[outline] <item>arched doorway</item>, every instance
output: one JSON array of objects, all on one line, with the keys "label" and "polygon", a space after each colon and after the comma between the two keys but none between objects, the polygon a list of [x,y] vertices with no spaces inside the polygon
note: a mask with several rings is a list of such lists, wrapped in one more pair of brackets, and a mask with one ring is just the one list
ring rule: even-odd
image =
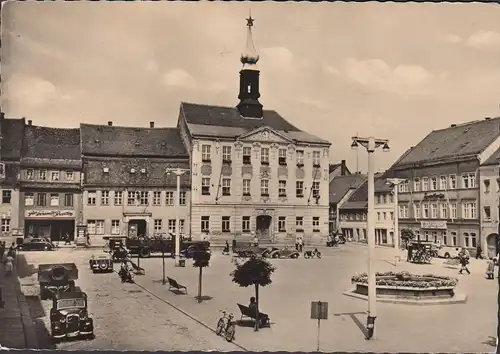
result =
[{"label": "arched doorway", "polygon": [[272,217],[269,215],[260,215],[256,217],[256,233],[258,238],[269,238],[271,237],[271,233]]},{"label": "arched doorway", "polygon": [[487,254],[488,258],[492,258],[496,256],[499,252],[498,247],[498,235],[494,233],[488,235],[486,240],[487,242]]}]

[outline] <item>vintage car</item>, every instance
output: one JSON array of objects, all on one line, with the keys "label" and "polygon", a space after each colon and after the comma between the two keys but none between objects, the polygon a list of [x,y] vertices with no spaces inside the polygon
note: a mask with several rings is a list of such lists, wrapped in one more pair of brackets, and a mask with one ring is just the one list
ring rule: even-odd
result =
[{"label": "vintage car", "polygon": [[286,248],[280,249],[276,248],[272,248],[270,252],[268,253],[267,257],[272,258],[293,258],[295,259],[299,257],[299,252],[294,249],[285,247]]},{"label": "vintage car", "polygon": [[438,257],[443,258],[449,259],[452,258],[458,258],[461,249],[460,247],[448,246],[442,246],[437,250]]},{"label": "vintage car", "polygon": [[53,304],[50,312],[51,334],[52,338],[57,342],[66,338],[71,338],[82,337],[93,338],[94,336],[93,319],[89,316],[87,308],[87,296],[84,292],[78,291],[55,294],[53,298]]},{"label": "vintage car", "polygon": [[63,264],[40,264],[38,268],[38,279],[40,286],[40,296],[41,300],[45,300],[51,298],[56,294],[64,292],[73,292],[75,289],[75,282],[78,278],[78,267],[73,263],[65,263]]},{"label": "vintage car", "polygon": [[89,261],[89,266],[93,273],[102,272],[113,272],[113,260],[111,256],[106,254],[104,255],[92,255],[90,260]]},{"label": "vintage car", "polygon": [[56,248],[54,244],[47,239],[45,238],[25,238],[22,243],[21,243],[16,246],[18,250],[23,251],[51,251],[55,249]]},{"label": "vintage car", "polygon": [[196,251],[205,251],[209,253],[211,253],[210,249],[209,248],[208,249],[206,244],[200,244],[193,244],[189,246],[185,249],[181,250],[180,255],[185,258],[192,259]]}]

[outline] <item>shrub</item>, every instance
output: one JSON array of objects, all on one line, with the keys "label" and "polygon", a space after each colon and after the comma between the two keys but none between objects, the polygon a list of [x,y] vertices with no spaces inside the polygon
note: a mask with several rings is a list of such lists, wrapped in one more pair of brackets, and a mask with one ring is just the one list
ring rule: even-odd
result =
[{"label": "shrub", "polygon": [[[441,276],[432,274],[416,275],[410,273],[406,271],[398,272],[388,272],[376,272],[376,285],[385,286],[410,287],[419,288],[429,288],[433,287],[437,288],[444,287],[454,287],[458,284],[458,279],[446,276]],[[366,273],[361,273],[363,274],[356,275],[351,278],[352,283],[368,284],[368,277]],[[390,277],[392,278],[385,279],[382,277]],[[412,277],[409,280],[408,277]],[[430,278],[432,279],[425,279]]]}]

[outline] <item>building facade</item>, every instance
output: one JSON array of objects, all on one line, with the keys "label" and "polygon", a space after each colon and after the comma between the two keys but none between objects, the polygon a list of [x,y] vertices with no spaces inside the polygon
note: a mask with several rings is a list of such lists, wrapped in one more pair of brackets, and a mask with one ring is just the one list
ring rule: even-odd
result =
[{"label": "building facade", "polygon": [[[190,173],[188,169],[180,178],[180,194],[177,194],[177,179],[172,170],[178,168],[189,169],[189,157],[180,137],[179,128],[155,128],[154,123],[150,122],[150,128],[116,127],[109,121],[107,125],[80,124],[84,172],[83,183],[83,215],[92,243],[103,243],[103,236],[151,236],[158,234],[175,233],[178,227],[181,234],[190,234]],[[179,226],[175,223],[179,218]]]},{"label": "building facade", "polygon": [[390,169],[391,177],[407,179],[398,186],[399,222],[400,229],[410,229],[421,239],[440,243],[444,245],[466,247],[473,251],[481,241],[480,238],[482,234],[480,221],[481,201],[478,181],[481,179],[479,166],[494,154],[500,146],[500,118],[488,119],[452,126],[446,129],[433,131],[416,146],[407,151]]},{"label": "building facade", "polygon": [[338,221],[340,220],[339,211],[342,206],[350,197],[366,180],[366,176],[361,174],[356,174],[352,175],[341,175],[335,176],[330,180],[329,187],[329,232],[337,231],[341,231]]},{"label": "building facade", "polygon": [[253,45],[251,29],[253,21],[248,19],[248,47],[241,59],[243,67],[240,73],[240,103],[234,108],[185,103],[181,104],[178,123],[185,144],[190,154],[192,177],[191,218],[193,235],[208,232],[213,242],[237,239],[249,239],[256,234],[263,242],[294,242],[296,234],[302,235],[305,242],[323,242],[328,233],[328,211],[329,151],[330,143],[298,129],[274,111],[263,110],[259,100],[259,72],[256,66],[258,56]]},{"label": "building facade", "polygon": [[79,129],[62,129],[33,126],[29,120],[24,129],[23,150],[20,165],[20,173],[19,216],[20,224],[24,226],[24,234],[51,239],[53,241],[59,241],[69,237],[72,241],[76,232],[76,226],[82,219],[80,183],[81,173],[80,137]]}]

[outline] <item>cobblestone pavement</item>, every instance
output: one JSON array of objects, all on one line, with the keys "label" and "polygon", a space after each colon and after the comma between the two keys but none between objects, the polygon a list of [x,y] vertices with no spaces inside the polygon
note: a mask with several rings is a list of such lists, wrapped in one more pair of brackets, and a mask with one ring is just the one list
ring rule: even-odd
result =
[{"label": "cobblestone pavement", "polygon": [[[352,288],[350,281],[351,276],[366,270],[367,246],[347,244],[335,249],[324,249],[324,259],[271,260],[277,267],[272,284],[260,290],[261,310],[271,316],[272,327],[255,332],[249,327],[237,327],[236,342],[249,350],[260,351],[268,350],[309,351],[316,350],[317,322],[310,319],[310,301],[329,301],[329,319],[321,322],[321,351],[454,352],[490,352],[494,350],[492,339],[496,334],[497,282],[485,280],[485,261],[471,260],[471,275],[458,275],[458,270],[444,267],[441,260],[435,260],[429,265],[408,264],[402,254],[391,249],[376,248],[376,271],[407,270],[417,274],[429,273],[456,276],[460,280],[456,291],[468,294],[467,304],[421,306],[383,303],[377,303],[376,339],[366,341],[360,327],[365,326],[367,302],[342,295],[344,291]],[[160,282],[162,275],[161,258],[142,259],[141,264],[146,270],[146,275],[135,279],[140,284],[209,325],[215,326],[219,309],[228,309],[240,317],[236,302],[246,304],[253,293],[253,288],[241,288],[232,282],[229,274],[234,268],[230,256],[222,256],[219,251],[215,251],[211,261],[211,266],[203,270],[203,294],[207,299],[200,304],[194,298],[197,293],[198,273],[189,260],[184,268],[174,267],[171,259],[167,259],[166,274],[189,288],[189,295],[176,295]],[[400,256],[402,261],[396,262],[396,255]]]},{"label": "cobblestone pavement", "polygon": [[31,315],[37,331],[39,348],[56,349],[50,339],[48,329],[50,325],[48,317],[51,305],[51,301],[38,301],[39,289],[34,271],[40,263],[73,262],[77,264],[79,269],[79,279],[76,283],[89,297],[89,311],[94,320],[96,338],[92,340],[85,340],[66,342],[57,345],[57,349],[88,350],[95,349],[142,350],[189,351],[211,349],[221,351],[235,351],[239,348],[223,340],[208,329],[197,323],[140,288],[134,284],[122,284],[117,274],[94,274],[89,270],[88,260],[93,253],[100,253],[102,250],[87,250],[61,249],[54,252],[25,252],[26,264],[19,264],[22,287],[31,308]]}]

